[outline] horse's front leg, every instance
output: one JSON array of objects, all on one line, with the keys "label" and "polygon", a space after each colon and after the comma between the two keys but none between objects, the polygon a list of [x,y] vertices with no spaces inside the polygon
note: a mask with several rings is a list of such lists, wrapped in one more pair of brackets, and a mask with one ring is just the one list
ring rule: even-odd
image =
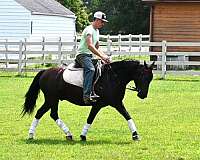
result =
[{"label": "horse's front leg", "polygon": [[87,122],[84,126],[81,133],[80,137],[82,141],[86,141],[86,136],[89,129],[95,117],[101,108],[96,106],[97,107],[92,107],[92,108],[87,119]]},{"label": "horse's front leg", "polygon": [[128,126],[132,134],[132,139],[136,141],[140,140],[140,138],[137,131],[135,124],[131,117],[124,106],[123,102],[122,104],[119,105],[115,107],[118,112],[127,120],[128,124]]}]

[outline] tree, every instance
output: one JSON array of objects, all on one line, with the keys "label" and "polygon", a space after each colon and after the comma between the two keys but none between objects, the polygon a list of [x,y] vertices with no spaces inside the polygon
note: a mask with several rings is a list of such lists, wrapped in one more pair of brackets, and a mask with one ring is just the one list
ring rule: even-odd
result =
[{"label": "tree", "polygon": [[149,15],[150,9],[149,7],[142,4],[141,0],[94,0],[90,0],[88,6],[89,10],[93,12],[97,10],[99,10],[104,11],[107,15],[109,22],[103,29],[103,33],[116,34],[120,33],[123,34],[149,34]]},{"label": "tree", "polygon": [[149,14],[150,10],[149,6],[143,5],[141,1],[142,0],[87,0],[57,0],[67,8],[74,12],[77,17],[76,24],[77,32],[81,32],[85,27],[85,26],[89,24],[89,20],[92,20],[94,12],[100,10],[106,13],[109,23],[105,25],[101,32],[103,34],[120,34],[118,33],[125,34],[149,34]]},{"label": "tree", "polygon": [[82,0],[56,0],[59,2],[64,6],[70,10],[75,13],[76,17],[76,28],[77,32],[81,32],[85,27],[86,26],[89,24],[88,16],[89,16],[87,13],[87,9]]}]

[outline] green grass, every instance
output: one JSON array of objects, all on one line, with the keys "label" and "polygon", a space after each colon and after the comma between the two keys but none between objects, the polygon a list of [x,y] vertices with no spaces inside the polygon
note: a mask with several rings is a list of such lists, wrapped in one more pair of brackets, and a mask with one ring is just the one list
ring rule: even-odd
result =
[{"label": "green grass", "polygon": [[125,60],[126,59],[131,60],[129,59],[136,60],[142,60],[149,61],[150,60],[150,56],[146,55],[117,55],[119,56],[114,56],[112,57],[112,61]]},{"label": "green grass", "polygon": [[[138,142],[131,141],[131,135],[126,122],[113,108],[109,107],[102,109],[96,118],[91,128],[88,133],[87,142],[80,142],[79,137],[80,133],[90,111],[90,107],[84,107],[76,106],[65,101],[60,103],[59,114],[62,119],[69,127],[74,136],[74,142],[66,141],[63,133],[49,116],[49,112],[43,117],[36,131],[36,139],[32,141],[27,141],[28,130],[35,114],[21,118],[20,116],[22,105],[24,101],[23,97],[27,90],[33,78],[33,75],[26,77],[17,77],[10,73],[0,73],[0,156],[0,160],[59,160],[63,159],[70,160],[112,160],[167,160],[196,160],[200,159],[200,102],[200,77],[178,77],[168,76],[166,80],[162,80],[154,79],[150,87],[148,98],[144,100],[137,98],[136,93],[127,90],[124,102],[127,109],[135,121],[142,140]],[[36,111],[43,102],[42,93],[37,102],[37,107]]]}]

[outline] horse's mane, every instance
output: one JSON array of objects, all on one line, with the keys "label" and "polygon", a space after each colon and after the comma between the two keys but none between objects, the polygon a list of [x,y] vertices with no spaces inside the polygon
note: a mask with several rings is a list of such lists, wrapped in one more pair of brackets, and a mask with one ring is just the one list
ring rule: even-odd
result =
[{"label": "horse's mane", "polygon": [[[142,66],[138,60],[133,60],[125,59],[127,60],[116,61],[109,64],[107,64],[103,65],[102,70],[103,73],[106,73],[112,75],[113,73],[117,74],[115,73],[124,73],[124,71],[130,71],[131,69],[131,72],[134,72],[135,69],[135,71],[139,68],[137,67],[141,67]],[[112,74],[109,73],[112,72]]]},{"label": "horse's mane", "polygon": [[113,69],[121,69],[119,68],[123,69],[125,66],[125,68],[129,67],[134,68],[138,67],[140,64],[141,63],[137,60],[133,60],[127,59],[126,60],[118,61],[113,62],[110,64]]},{"label": "horse's mane", "polygon": [[131,79],[133,75],[137,73],[139,71],[138,69],[142,67],[142,66],[138,60],[122,60],[120,61],[116,61],[109,64],[107,64],[103,65],[102,70],[102,75],[103,73],[108,81],[109,79],[113,83],[119,82],[119,79],[123,80],[125,83]]}]

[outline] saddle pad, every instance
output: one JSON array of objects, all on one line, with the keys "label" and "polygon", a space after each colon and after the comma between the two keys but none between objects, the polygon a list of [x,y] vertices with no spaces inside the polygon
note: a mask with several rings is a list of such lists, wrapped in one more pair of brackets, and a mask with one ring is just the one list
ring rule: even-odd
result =
[{"label": "saddle pad", "polygon": [[83,89],[83,68],[73,68],[71,63],[65,70],[63,73],[63,78],[65,82],[72,84],[76,86],[82,87]]},{"label": "saddle pad", "polygon": [[74,67],[75,65],[76,64],[72,63],[68,65],[67,68],[68,70],[75,71],[80,71],[84,69],[82,68],[76,68]]}]

